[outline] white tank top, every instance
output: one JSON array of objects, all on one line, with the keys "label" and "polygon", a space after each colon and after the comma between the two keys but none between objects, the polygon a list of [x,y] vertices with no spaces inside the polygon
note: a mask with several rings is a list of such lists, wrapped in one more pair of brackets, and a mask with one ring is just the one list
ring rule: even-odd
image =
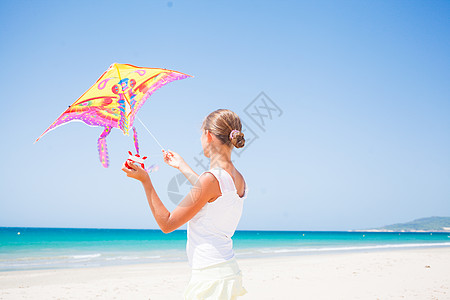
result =
[{"label": "white tank top", "polygon": [[221,194],[216,200],[210,203],[208,201],[203,208],[188,222],[187,229],[187,243],[186,248],[189,264],[192,269],[199,269],[229,260],[234,257],[233,244],[231,237],[233,236],[242,214],[244,200],[247,196],[247,185],[243,197],[239,197],[231,175],[222,168],[214,168],[208,171],[215,176],[219,183]]}]

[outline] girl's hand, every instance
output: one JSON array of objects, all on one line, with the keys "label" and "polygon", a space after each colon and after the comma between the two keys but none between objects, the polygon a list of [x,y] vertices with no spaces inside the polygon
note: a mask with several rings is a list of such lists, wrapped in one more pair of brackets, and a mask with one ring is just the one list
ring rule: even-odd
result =
[{"label": "girl's hand", "polygon": [[178,154],[177,153],[170,150],[167,151],[163,150],[162,150],[164,158],[164,162],[165,162],[170,166],[175,167],[173,168],[179,169],[180,167],[184,162],[183,158]]},{"label": "girl's hand", "polygon": [[133,178],[142,182],[143,183],[148,180],[150,180],[150,179],[149,175],[145,169],[144,169],[139,165],[129,162],[128,164],[132,169],[133,170],[128,169],[124,163],[122,167],[122,171],[124,171],[127,175],[129,177]]}]

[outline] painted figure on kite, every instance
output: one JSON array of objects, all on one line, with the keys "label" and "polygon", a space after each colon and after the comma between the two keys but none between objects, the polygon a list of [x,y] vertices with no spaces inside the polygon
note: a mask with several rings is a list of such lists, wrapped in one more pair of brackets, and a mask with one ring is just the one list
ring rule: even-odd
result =
[{"label": "painted figure on kite", "polygon": [[166,84],[176,80],[184,79],[192,76],[172,70],[153,68],[138,67],[127,64],[121,64],[113,63],[102,75],[93,86],[89,89],[64,112],[36,141],[36,142],[48,132],[59,126],[72,121],[81,121],[91,126],[98,126],[105,127],[98,140],[98,150],[101,163],[106,168],[109,164],[106,138],[110,133],[112,128],[119,128],[125,135],[129,135],[129,128],[133,129],[134,142],[137,154],[139,156],[139,149],[136,130],[133,126],[136,115],[138,111],[153,92]]}]

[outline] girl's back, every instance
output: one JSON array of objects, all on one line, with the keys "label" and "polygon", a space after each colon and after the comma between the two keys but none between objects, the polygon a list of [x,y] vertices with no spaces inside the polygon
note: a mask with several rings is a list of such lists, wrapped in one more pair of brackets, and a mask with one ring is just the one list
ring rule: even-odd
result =
[{"label": "girl's back", "polygon": [[[193,269],[198,269],[226,261],[234,257],[233,244],[231,238],[233,236],[242,215],[244,199],[246,198],[246,191],[244,190],[242,198],[238,193],[231,175],[224,169],[217,167],[205,172],[211,174],[218,180],[221,195],[212,202],[208,202],[188,223],[188,232],[187,251],[189,263]],[[244,182],[241,174],[239,179]]]}]

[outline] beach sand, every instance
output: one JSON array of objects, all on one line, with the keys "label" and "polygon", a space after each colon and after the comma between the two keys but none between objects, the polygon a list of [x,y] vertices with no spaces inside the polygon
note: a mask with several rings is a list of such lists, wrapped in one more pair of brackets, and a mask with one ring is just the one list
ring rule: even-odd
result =
[{"label": "beach sand", "polygon": [[[237,259],[243,274],[243,283],[249,293],[238,299],[382,299],[450,299],[450,247],[369,252],[318,254],[264,258]],[[176,262],[94,268],[0,272],[0,299],[144,299],[159,300],[182,299],[183,290],[188,282],[190,269],[187,262]]]}]

